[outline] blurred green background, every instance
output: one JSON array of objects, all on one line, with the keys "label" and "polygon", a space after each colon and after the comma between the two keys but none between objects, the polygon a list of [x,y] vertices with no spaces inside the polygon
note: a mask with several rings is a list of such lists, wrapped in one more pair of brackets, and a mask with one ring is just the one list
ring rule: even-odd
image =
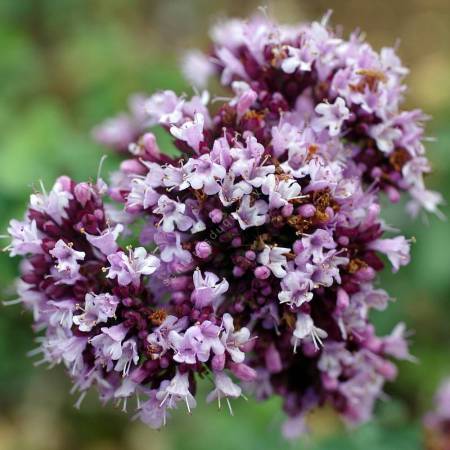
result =
[{"label": "blurred green background", "polygon": [[[0,235],[4,232],[9,218],[22,216],[28,194],[33,184],[42,179],[47,186],[62,172],[80,180],[95,176],[103,150],[90,140],[90,128],[101,120],[125,108],[127,96],[136,91],[149,92],[163,88],[190,92],[176,67],[184,49],[198,46],[206,49],[208,25],[221,16],[248,16],[262,1],[181,0],[177,1],[110,0],[0,0]],[[214,406],[200,406],[191,417],[180,411],[165,430],[157,432],[130,420],[111,407],[101,408],[93,393],[83,404],[81,411],[73,409],[74,398],[69,395],[69,383],[61,369],[34,368],[26,353],[33,347],[30,315],[20,313],[20,307],[0,307],[0,450],[111,450],[228,449],[234,447],[263,450],[290,447],[280,436],[279,427],[282,419],[277,398],[263,404],[235,401],[235,418],[223,410],[217,413]],[[376,420],[355,431],[347,431],[329,411],[317,412],[311,419],[312,436],[306,441],[291,444],[293,448],[324,449],[422,449],[421,415],[431,406],[431,397],[439,380],[450,372],[450,302],[450,228],[447,222],[430,217],[428,221],[410,221],[400,208],[388,208],[385,219],[418,240],[413,249],[413,262],[394,276],[386,272],[381,282],[397,300],[387,312],[374,317],[380,332],[388,332],[397,321],[405,321],[414,332],[412,351],[421,362],[401,364],[399,380],[387,386],[388,397],[377,405]],[[421,107],[435,118],[428,126],[428,135],[438,139],[427,146],[435,170],[427,183],[450,198],[450,3],[446,0],[297,0],[269,2],[269,14],[288,22],[317,19],[331,7],[335,24],[343,24],[346,35],[357,26],[366,31],[369,41],[377,48],[401,42],[399,53],[411,70],[407,108]],[[13,298],[12,282],[17,270],[17,262],[0,253],[0,289],[2,298]],[[105,169],[115,166],[116,161],[110,156]]]}]

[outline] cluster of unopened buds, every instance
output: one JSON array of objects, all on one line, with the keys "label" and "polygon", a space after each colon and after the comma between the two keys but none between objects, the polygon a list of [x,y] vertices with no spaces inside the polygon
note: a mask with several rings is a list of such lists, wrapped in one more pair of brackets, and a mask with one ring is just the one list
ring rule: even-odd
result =
[{"label": "cluster of unopened buds", "polygon": [[[153,428],[164,426],[171,410],[183,405],[190,412],[196,407],[196,384],[201,380],[212,385],[207,400],[232,408],[232,403],[247,392],[260,400],[279,395],[288,418],[282,429],[288,437],[305,431],[305,415],[313,409],[329,403],[349,424],[368,420],[385,381],[397,376],[391,358],[411,360],[402,323],[388,336],[378,337],[368,315],[372,309],[385,310],[391,297],[374,284],[386,257],[395,271],[409,262],[410,241],[402,236],[384,235],[392,231],[380,217],[380,198],[385,194],[394,203],[406,192],[410,197],[406,207],[413,216],[423,210],[439,214],[440,194],[426,190],[422,176],[430,170],[423,144],[423,114],[419,111],[401,111],[406,71],[391,47],[377,53],[355,32],[347,41],[329,27],[328,17],[308,25],[280,26],[262,15],[248,21],[236,20],[220,23],[212,29],[213,45],[209,54],[190,52],[184,60],[184,72],[198,93],[191,98],[166,91],[131,99],[131,112],[106,121],[93,131],[98,140],[125,155],[119,170],[111,175],[109,182],[77,183],[64,176],[47,192],[43,189],[32,195],[24,221],[10,221],[10,255],[23,257],[18,285],[19,301],[33,312],[42,364],[65,364],[81,401],[88,388],[95,386],[102,400],[124,404],[136,398],[136,416]],[[160,150],[151,129],[158,125],[170,134],[178,153],[174,157]],[[212,75],[217,75],[231,96],[214,98],[202,90]]]}]

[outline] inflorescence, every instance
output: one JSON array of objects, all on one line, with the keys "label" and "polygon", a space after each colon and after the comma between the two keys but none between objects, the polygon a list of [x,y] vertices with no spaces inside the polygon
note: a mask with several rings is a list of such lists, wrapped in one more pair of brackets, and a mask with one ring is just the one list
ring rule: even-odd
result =
[{"label": "inflorescence", "polygon": [[[125,155],[119,170],[111,175],[110,182],[78,183],[61,176],[51,190],[33,193],[24,221],[10,221],[10,255],[23,257],[18,290],[21,303],[33,312],[42,363],[65,365],[80,395],[77,405],[91,386],[97,387],[101,400],[121,403],[124,410],[132,397],[138,399],[136,416],[154,429],[164,425],[171,409],[183,405],[190,412],[196,407],[196,384],[205,377],[213,384],[207,400],[232,408],[232,401],[250,391],[259,400],[279,395],[288,418],[282,429],[288,437],[298,435],[305,429],[304,416],[311,410],[328,403],[350,424],[368,420],[385,381],[397,376],[391,358],[411,360],[402,323],[388,336],[378,337],[368,315],[372,309],[385,310],[391,297],[374,285],[386,257],[395,271],[409,262],[410,241],[402,236],[384,236],[392,231],[380,217],[380,198],[384,192],[391,202],[397,202],[404,191],[410,196],[406,207],[413,216],[423,210],[439,214],[440,195],[425,188],[422,176],[430,170],[423,144],[423,112],[399,110],[405,88],[403,80],[407,72],[391,47],[377,53],[355,32],[347,41],[329,27],[327,18],[307,25],[281,26],[260,15],[249,21],[233,20],[216,25],[212,31],[213,45],[209,54],[190,52],[184,60],[184,73],[199,92],[191,98],[166,91],[131,99],[131,112],[106,121],[94,130],[95,138]],[[151,127],[160,126],[170,134],[179,153],[172,157],[160,151]],[[203,89],[210,77],[217,75],[230,96],[211,99]]]}]

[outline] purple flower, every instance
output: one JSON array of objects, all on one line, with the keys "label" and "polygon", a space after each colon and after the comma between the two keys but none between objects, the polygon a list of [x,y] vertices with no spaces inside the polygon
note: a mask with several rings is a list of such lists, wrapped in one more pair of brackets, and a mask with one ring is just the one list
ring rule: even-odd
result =
[{"label": "purple flower", "polygon": [[281,286],[282,290],[279,292],[278,296],[280,303],[285,303],[292,306],[300,307],[303,303],[311,301],[313,294],[310,290],[312,289],[314,283],[310,277],[306,273],[298,271],[294,271],[289,273],[282,279]]},{"label": "purple flower", "polygon": [[424,419],[425,424],[428,428],[433,429],[439,433],[439,429],[441,428],[444,430],[450,419],[450,379],[446,378],[441,384],[434,397],[434,402],[435,406],[434,410],[427,413]]},{"label": "purple flower", "polygon": [[283,60],[281,66],[282,70],[287,73],[290,74],[298,70],[303,71],[311,71],[311,65],[314,60],[314,53],[308,46],[304,46],[299,49],[294,47],[288,46],[287,49],[288,57]]},{"label": "purple flower", "polygon": [[119,372],[122,372],[122,376],[125,377],[129,374],[131,366],[137,364],[139,360],[139,356],[137,350],[137,344],[135,339],[129,339],[123,343],[121,356],[119,357],[114,369]]},{"label": "purple flower", "polygon": [[167,417],[166,406],[161,406],[161,402],[157,395],[159,391],[155,390],[151,390],[149,393],[149,397],[146,401],[141,404],[138,412],[135,417],[140,419],[143,423],[150,427],[154,429],[158,429],[166,424]]},{"label": "purple flower", "polygon": [[401,136],[402,134],[400,129],[396,128],[390,123],[383,123],[381,124],[372,126],[369,132],[370,136],[376,141],[378,147],[382,152],[389,153],[394,149],[395,143]]},{"label": "purple flower", "polygon": [[[148,343],[158,350],[159,356],[162,356],[165,352],[171,348],[172,344],[169,337],[171,332],[173,331],[178,333],[186,329],[188,322],[186,318],[180,319],[174,316],[168,315],[164,320],[152,333],[148,335],[146,339]],[[153,353],[157,353],[156,351]]]},{"label": "purple flower", "polygon": [[165,90],[157,93],[151,96],[145,103],[145,109],[150,119],[150,123],[173,124],[178,123],[182,117],[182,109],[184,101],[179,99],[177,95],[172,91]]},{"label": "purple flower", "polygon": [[301,187],[294,179],[278,181],[274,174],[269,174],[263,184],[261,189],[263,193],[269,196],[269,209],[280,208],[288,204],[290,200],[298,199],[301,191]]},{"label": "purple flower", "polygon": [[337,245],[329,231],[321,229],[317,229],[312,235],[306,236],[302,238],[302,244],[304,248],[311,255],[314,262],[317,263],[323,260],[324,254],[324,250],[328,250],[336,248]]},{"label": "purple flower", "polygon": [[382,339],[382,348],[384,353],[393,356],[398,359],[403,360],[416,361],[416,358],[410,354],[405,334],[406,327],[404,323],[398,323],[395,327],[390,335]]},{"label": "purple flower", "polygon": [[160,250],[160,257],[162,262],[169,263],[173,261],[178,261],[185,264],[189,264],[192,260],[192,256],[191,253],[183,249],[181,242],[181,237],[179,233],[171,232],[157,232],[154,236],[154,241],[158,246]]}]

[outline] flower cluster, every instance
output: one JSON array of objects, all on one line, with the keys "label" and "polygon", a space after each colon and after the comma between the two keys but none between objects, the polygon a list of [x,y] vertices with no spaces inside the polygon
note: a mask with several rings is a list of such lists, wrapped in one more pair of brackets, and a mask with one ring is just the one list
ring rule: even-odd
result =
[{"label": "flower cluster", "polygon": [[[49,193],[32,194],[26,220],[10,222],[11,255],[25,256],[18,288],[21,301],[34,312],[43,362],[65,364],[81,397],[95,384],[102,400],[122,403],[125,410],[129,398],[139,397],[136,416],[155,429],[165,424],[169,411],[183,403],[189,412],[196,406],[196,383],[206,377],[213,383],[207,401],[226,402],[232,412],[230,400],[243,396],[244,389],[261,400],[278,394],[288,418],[283,428],[288,437],[305,430],[304,417],[311,410],[327,402],[351,424],[368,420],[385,381],[394,379],[397,370],[390,358],[411,360],[402,323],[389,336],[379,337],[369,319],[371,309],[384,310],[390,295],[373,285],[387,258],[395,272],[409,261],[409,241],[402,236],[386,237],[390,229],[380,218],[380,192],[396,202],[404,190],[410,194],[409,210],[415,215],[421,208],[438,213],[439,194],[425,190],[422,176],[429,170],[422,143],[424,114],[399,110],[404,88],[402,81],[406,71],[391,48],[377,53],[356,33],[345,41],[328,26],[327,19],[307,25],[283,27],[259,16],[248,22],[234,20],[217,25],[212,32],[214,44],[211,54],[191,53],[184,60],[187,79],[201,87],[212,74],[218,74],[223,85],[230,88],[230,97],[211,100],[207,90],[190,98],[166,91],[132,101],[132,111],[95,128],[96,138],[127,155],[107,185],[102,181],[78,184],[62,176]],[[160,126],[170,134],[179,153],[173,158],[160,151],[151,127]],[[122,244],[133,237],[138,247]]]}]

